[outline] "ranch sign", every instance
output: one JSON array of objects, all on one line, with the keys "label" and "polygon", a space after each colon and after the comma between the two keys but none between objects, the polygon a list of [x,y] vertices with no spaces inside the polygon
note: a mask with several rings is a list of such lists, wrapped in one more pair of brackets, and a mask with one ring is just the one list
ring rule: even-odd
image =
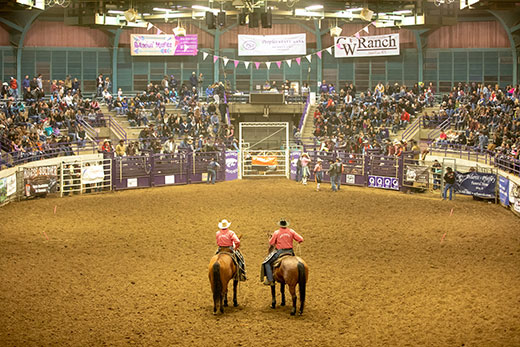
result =
[{"label": "ranch sign", "polygon": [[335,38],[335,52],[334,56],[337,58],[352,57],[362,57],[381,56],[400,55],[400,49],[399,34],[389,34],[387,35],[353,37],[347,37],[341,36]]}]

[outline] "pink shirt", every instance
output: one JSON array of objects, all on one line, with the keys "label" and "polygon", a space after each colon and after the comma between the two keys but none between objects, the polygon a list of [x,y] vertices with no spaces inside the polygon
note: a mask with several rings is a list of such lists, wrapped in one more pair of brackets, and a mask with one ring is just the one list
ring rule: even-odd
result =
[{"label": "pink shirt", "polygon": [[303,237],[301,236],[292,229],[288,228],[280,228],[274,232],[269,242],[271,245],[275,245],[277,249],[293,249],[293,239],[299,242],[303,242]]},{"label": "pink shirt", "polygon": [[306,157],[302,157],[301,159],[301,163],[302,167],[304,167],[308,166],[308,165],[311,160],[310,159]]},{"label": "pink shirt", "polygon": [[240,241],[234,231],[227,229],[221,229],[216,233],[216,237],[217,245],[221,247],[232,247],[234,242],[235,248],[237,248],[240,246]]}]

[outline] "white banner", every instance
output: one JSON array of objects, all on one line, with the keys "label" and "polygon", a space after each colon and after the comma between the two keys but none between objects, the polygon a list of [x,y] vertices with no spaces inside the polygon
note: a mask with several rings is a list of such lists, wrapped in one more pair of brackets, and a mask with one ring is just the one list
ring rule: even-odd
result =
[{"label": "white banner", "polygon": [[386,34],[388,35],[370,36],[362,36],[358,38],[354,37],[336,37],[334,43],[335,52],[334,56],[337,58],[352,57],[383,56],[396,55],[400,55],[399,34]]},{"label": "white banner", "polygon": [[303,55],[307,54],[306,49],[306,33],[301,34],[285,35],[238,35],[238,44],[239,56],[271,56],[280,55],[284,56],[295,55]]},{"label": "white banner", "polygon": [[81,179],[82,179],[82,183],[85,184],[98,183],[103,182],[104,178],[104,170],[102,165],[97,165],[93,166],[87,166],[83,167]]},{"label": "white banner", "polygon": [[7,195],[8,197],[16,193],[16,174],[13,174],[13,175],[6,177],[7,193]]}]

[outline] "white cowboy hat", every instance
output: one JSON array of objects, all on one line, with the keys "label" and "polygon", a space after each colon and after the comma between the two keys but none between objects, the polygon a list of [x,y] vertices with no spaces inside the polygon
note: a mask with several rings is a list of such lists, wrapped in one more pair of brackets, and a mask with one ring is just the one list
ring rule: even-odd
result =
[{"label": "white cowboy hat", "polygon": [[218,223],[218,227],[221,229],[226,229],[232,224],[229,222],[225,219],[222,220],[222,221]]}]

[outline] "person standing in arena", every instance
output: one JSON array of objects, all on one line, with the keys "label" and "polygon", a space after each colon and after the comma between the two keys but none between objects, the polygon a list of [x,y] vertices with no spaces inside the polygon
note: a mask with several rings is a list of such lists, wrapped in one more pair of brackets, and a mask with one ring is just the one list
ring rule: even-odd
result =
[{"label": "person standing in arena", "polygon": [[314,173],[316,184],[317,184],[316,191],[319,191],[320,189],[320,185],[322,181],[323,176],[322,160],[321,158],[318,158],[315,166],[313,171]]},{"label": "person standing in arena", "polygon": [[274,281],[272,269],[272,264],[279,258],[281,254],[286,253],[294,255],[293,248],[293,240],[299,243],[303,242],[303,237],[297,233],[292,229],[288,228],[289,223],[286,219],[281,219],[278,224],[280,228],[274,232],[269,241],[270,245],[275,247],[276,251],[271,253],[266,259],[263,264],[266,277],[267,277],[263,284],[268,285],[273,285]]},{"label": "person standing in arena", "polygon": [[239,269],[239,281],[246,281],[245,261],[239,249],[240,245],[240,240],[237,236],[234,231],[230,230],[229,227],[232,224],[224,218],[222,221],[218,223],[219,230],[216,234],[216,240],[218,247],[217,253],[224,251],[231,253],[233,257],[236,261]]},{"label": "person standing in arena", "polygon": [[443,200],[446,200],[448,189],[449,191],[449,200],[452,200],[452,196],[453,190],[455,183],[456,177],[455,173],[452,169],[451,167],[446,167],[446,172],[444,176],[445,185],[443,193]]},{"label": "person standing in arena", "polygon": [[329,168],[327,172],[330,178],[331,187],[333,192],[335,192],[337,191],[336,186],[336,175],[337,177],[336,170],[336,166],[334,160],[330,159],[329,162]]},{"label": "person standing in arena", "polygon": [[342,163],[340,158],[338,157],[337,157],[334,166],[335,164],[336,182],[336,190],[339,191],[341,186],[341,181],[343,170],[343,163]]},{"label": "person standing in arena", "polygon": [[303,153],[301,158],[302,174],[302,184],[305,185],[307,184],[307,180],[310,175],[309,163],[311,162],[311,161],[308,154],[307,153]]},{"label": "person standing in arena", "polygon": [[215,184],[216,176],[216,172],[217,168],[220,168],[220,164],[214,159],[216,158],[212,158],[207,168],[208,174],[207,179],[207,183],[208,185],[211,181],[211,184]]}]

